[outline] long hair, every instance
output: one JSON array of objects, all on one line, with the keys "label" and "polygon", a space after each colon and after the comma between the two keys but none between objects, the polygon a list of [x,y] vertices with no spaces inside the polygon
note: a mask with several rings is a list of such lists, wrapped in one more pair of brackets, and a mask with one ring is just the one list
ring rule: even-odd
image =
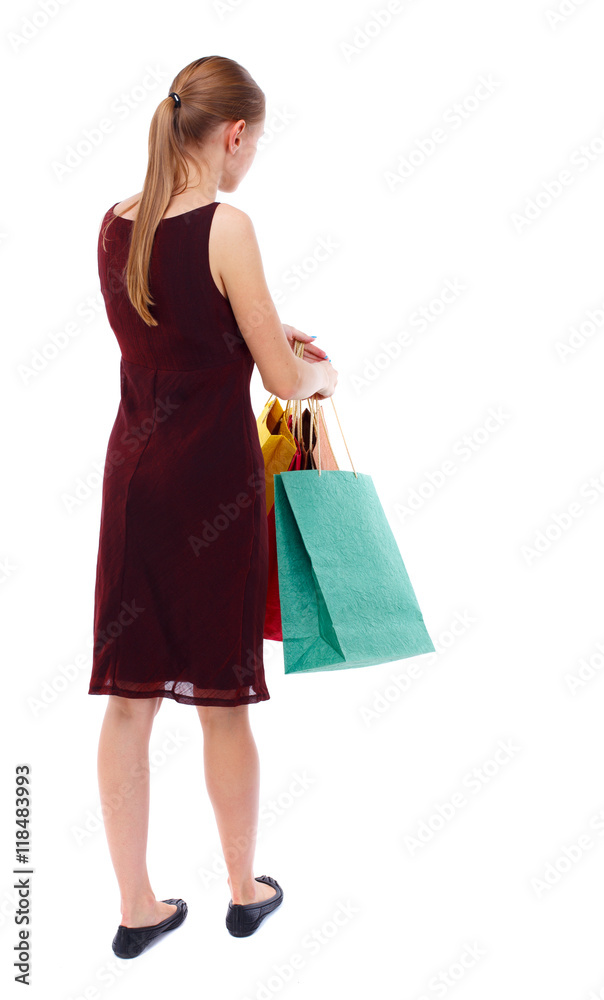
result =
[{"label": "long hair", "polygon": [[[149,287],[149,268],[154,237],[158,225],[172,197],[186,188],[190,172],[185,157],[185,144],[201,146],[221,123],[244,120],[249,127],[261,122],[265,115],[265,95],[245,68],[230,58],[214,55],[197,59],[182,69],[173,80],[169,90],[179,94],[181,105],[177,106],[170,95],[161,101],[152,118],[149,133],[147,169],[136,218],[132,224],[129,250],[125,273],[125,282],[130,302],[148,326],[158,326],[148,307],[155,305]],[[116,216],[112,216],[102,232],[104,249],[107,229]]]}]

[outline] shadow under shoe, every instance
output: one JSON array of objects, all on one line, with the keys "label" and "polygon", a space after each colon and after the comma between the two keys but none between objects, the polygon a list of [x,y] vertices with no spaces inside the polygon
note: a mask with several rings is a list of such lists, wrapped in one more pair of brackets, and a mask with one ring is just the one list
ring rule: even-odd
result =
[{"label": "shadow under shoe", "polygon": [[246,904],[235,904],[230,900],[226,917],[226,925],[231,935],[238,937],[249,936],[257,929],[262,921],[283,902],[283,890],[277,881],[269,876],[259,876],[254,880],[270,885],[276,889],[276,894],[263,901]]},{"label": "shadow under shoe", "polygon": [[176,905],[177,909],[172,915],[155,925],[132,928],[120,924],[113,940],[112,945],[113,952],[119,957],[125,959],[137,957],[146,949],[155,943],[163,934],[176,928],[183,922],[187,915],[188,909],[186,902],[182,899],[170,898],[161,901],[169,904]]}]

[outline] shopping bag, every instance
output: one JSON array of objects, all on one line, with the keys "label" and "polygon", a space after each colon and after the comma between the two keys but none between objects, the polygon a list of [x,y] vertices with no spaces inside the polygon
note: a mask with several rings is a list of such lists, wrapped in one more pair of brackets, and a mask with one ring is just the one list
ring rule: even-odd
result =
[{"label": "shopping bag", "polygon": [[[278,578],[278,567],[276,545],[275,514],[275,508],[273,503],[267,515],[268,521],[268,576],[265,618],[263,638],[278,641],[283,641]],[[289,468],[293,469],[296,457],[300,454],[298,448],[296,454],[291,460]]]},{"label": "shopping bag", "polygon": [[278,576],[285,673],[309,672],[379,664],[435,651],[393,533],[370,475],[344,470],[323,470],[319,461],[319,469],[286,470],[274,476],[274,504]]},{"label": "shopping bag", "polygon": [[309,409],[305,407],[304,411],[300,412],[297,419],[295,414],[289,417],[289,426],[296,441],[297,447],[290,469],[294,470],[312,468],[316,468],[313,453],[314,449],[311,444],[311,414]]},{"label": "shopping bag", "polygon": [[280,603],[278,583],[278,568],[276,548],[275,513],[274,503],[267,514],[268,532],[268,572],[265,617],[263,633],[263,638],[282,642],[282,629]]},{"label": "shopping bag", "polygon": [[[305,411],[303,421],[300,410],[301,402],[289,398],[284,409],[272,393],[256,421],[265,465],[268,542],[268,572],[266,605],[263,638],[282,642],[282,632],[278,580],[278,569],[276,547],[273,476],[278,472],[315,466],[310,438],[310,411]],[[299,357],[303,356],[304,342],[296,341],[293,352]],[[318,444],[318,433],[313,441]],[[298,437],[293,432],[294,423]]]},{"label": "shopping bag", "polygon": [[331,446],[323,412],[321,405],[317,405],[316,412],[317,418],[315,430],[316,430],[316,441],[312,449],[313,463],[314,467],[318,469],[319,461],[319,450],[320,452],[320,461],[322,470],[337,470],[339,467]]},{"label": "shopping bag", "polygon": [[257,419],[257,427],[264,460],[266,491],[266,502],[267,516],[273,505],[274,499],[273,477],[275,473],[287,470],[296,451],[296,443],[290,431],[284,411],[278,398],[271,394],[261,413]]},{"label": "shopping bag", "polygon": [[[268,573],[267,592],[263,638],[278,641],[283,641],[278,578],[278,565],[276,545],[274,502],[268,513]],[[297,446],[296,451],[289,465],[289,470],[299,470],[305,468],[315,468],[313,455],[314,451],[310,425],[311,413],[307,407],[302,414],[290,413],[287,417],[288,427]],[[293,430],[294,425],[297,433],[294,437]],[[318,443],[315,437],[314,445]]]}]

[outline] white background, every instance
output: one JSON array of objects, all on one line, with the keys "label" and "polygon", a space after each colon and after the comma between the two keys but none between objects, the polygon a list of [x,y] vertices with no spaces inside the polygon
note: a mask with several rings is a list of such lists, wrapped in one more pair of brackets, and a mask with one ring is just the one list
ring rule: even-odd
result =
[{"label": "white background", "polygon": [[[604,879],[604,624],[602,620],[604,287],[602,279],[603,11],[597,0],[574,4],[520,0],[411,0],[389,16],[384,3],[246,0],[217,7],[180,0],[164,4],[71,1],[57,5],[27,0],[3,10],[3,193],[0,250],[4,285],[2,603],[4,619],[0,976],[12,989],[14,929],[14,767],[30,763],[33,789],[32,985],[27,995],[52,1000],[181,996],[231,1000],[355,996],[576,1000],[604,996],[602,883]],[[249,709],[261,761],[261,815],[255,872],[274,875],[284,887],[284,905],[249,939],[232,939],[223,923],[230,894],[203,776],[201,730],[195,708],[166,701],[155,723],[148,864],[157,899],[183,896],[190,907],[184,926],[134,962],[115,959],[110,946],[121,912],[99,810],[95,755],[106,700],[87,695],[103,460],[119,399],[119,350],[100,297],[96,257],[98,229],[106,208],[142,189],[150,118],[182,66],[209,53],[231,56],[247,67],[267,95],[267,135],[239,191],[222,197],[252,216],[281,320],[316,336],[340,373],[335,402],[356,469],[373,476],[438,653],[362,669],[284,676],[281,643],[265,643],[269,701]],[[324,407],[340,466],[350,468],[329,401]],[[92,147],[84,139],[107,116],[115,127]],[[328,261],[311,260],[319,238],[338,244]],[[268,398],[256,370],[251,381],[255,414]],[[446,280],[464,288],[449,305],[439,299]],[[311,783],[301,795],[288,792],[298,774]],[[413,513],[401,514],[413,490],[422,498]],[[425,140],[440,126],[445,140],[431,149]],[[294,265],[306,274],[296,289],[288,278]],[[130,95],[132,109],[119,113],[120,95]],[[161,81],[148,87],[150,67]],[[423,846],[408,846],[424,830]]]}]

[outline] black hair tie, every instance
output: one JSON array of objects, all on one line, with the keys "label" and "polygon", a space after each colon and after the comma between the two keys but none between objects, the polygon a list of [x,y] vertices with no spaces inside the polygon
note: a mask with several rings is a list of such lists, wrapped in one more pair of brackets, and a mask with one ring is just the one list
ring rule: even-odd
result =
[{"label": "black hair tie", "polygon": [[179,96],[176,92],[170,92],[169,96],[173,97],[175,102],[176,107],[180,107],[181,105],[181,100]]}]

